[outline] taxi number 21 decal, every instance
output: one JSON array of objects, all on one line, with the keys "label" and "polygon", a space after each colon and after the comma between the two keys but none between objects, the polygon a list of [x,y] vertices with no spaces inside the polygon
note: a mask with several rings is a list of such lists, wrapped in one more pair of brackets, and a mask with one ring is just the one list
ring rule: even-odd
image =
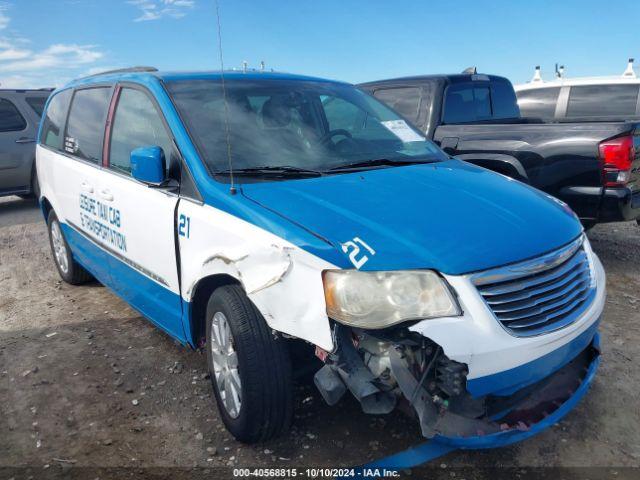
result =
[{"label": "taxi number 21 decal", "polygon": [[187,216],[183,214],[182,213],[179,217],[178,232],[179,235],[188,239],[190,236],[190,217]]},{"label": "taxi number 21 decal", "polygon": [[371,256],[375,255],[375,250],[358,237],[354,237],[353,239],[342,244],[342,249],[344,253],[348,254],[350,260],[355,267],[359,269],[369,260],[369,256],[365,252],[361,250],[361,247],[368,251]]}]

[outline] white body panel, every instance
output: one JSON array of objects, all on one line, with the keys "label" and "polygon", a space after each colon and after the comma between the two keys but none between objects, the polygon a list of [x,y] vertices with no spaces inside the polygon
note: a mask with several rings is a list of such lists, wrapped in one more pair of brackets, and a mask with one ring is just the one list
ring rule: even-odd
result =
[{"label": "white body panel", "polygon": [[187,200],[180,203],[179,214],[189,218],[189,236],[179,235],[182,272],[183,299],[190,302],[197,282],[208,275],[227,274],[240,282],[250,298],[261,312],[269,326],[275,330],[306,340],[327,350],[331,350],[333,345],[326,308],[321,274],[323,270],[336,267],[277,236],[229,214],[206,205],[200,205]]},{"label": "white body panel", "polygon": [[575,339],[601,317],[605,301],[605,272],[598,258],[594,255],[594,268],[596,277],[597,293],[595,299],[579,319],[570,325],[554,332],[532,337],[516,337],[508,333],[500,324],[482,298],[468,276],[444,276],[458,295],[464,314],[460,317],[425,320],[409,328],[438,343],[449,358],[467,364],[469,368],[468,378],[472,379],[494,374],[529,363],[553,351]]},{"label": "white body panel", "polygon": [[[95,183],[95,193],[93,197],[103,205],[111,209],[109,213],[109,226],[124,236],[125,248],[116,248],[116,252],[130,262],[139,271],[177,295],[180,294],[175,251],[174,222],[175,208],[178,201],[177,195],[147,186],[129,177],[104,169],[99,174]],[[110,215],[116,215],[118,220],[112,219]]]}]

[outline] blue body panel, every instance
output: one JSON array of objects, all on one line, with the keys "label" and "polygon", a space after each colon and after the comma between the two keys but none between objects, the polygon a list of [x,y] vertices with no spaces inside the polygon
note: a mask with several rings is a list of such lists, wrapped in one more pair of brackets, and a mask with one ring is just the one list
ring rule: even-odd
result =
[{"label": "blue body panel", "polygon": [[457,275],[504,265],[537,256],[563,246],[581,234],[582,227],[573,214],[547,195],[525,185],[489,171],[457,160],[436,163],[380,169],[348,174],[293,181],[245,184],[242,188],[243,194],[268,207],[338,245],[358,236],[376,251],[362,270],[434,269],[447,274]]},{"label": "blue body panel", "polygon": [[107,285],[111,284],[110,263],[109,254],[90,241],[83,235],[65,223],[60,222],[63,233],[71,249],[73,257],[101,283]]},{"label": "blue body panel", "polygon": [[68,225],[61,223],[64,234],[72,250],[74,258],[103,284],[108,287],[139,312],[173,337],[183,343],[189,343],[184,331],[182,319],[182,301],[181,297],[141,273],[113,255],[107,252],[83,235]]}]

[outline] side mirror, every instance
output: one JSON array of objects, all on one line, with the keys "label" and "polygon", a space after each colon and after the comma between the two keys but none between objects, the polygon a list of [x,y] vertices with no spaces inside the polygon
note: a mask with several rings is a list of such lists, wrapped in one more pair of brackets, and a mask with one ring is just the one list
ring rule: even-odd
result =
[{"label": "side mirror", "polygon": [[166,160],[162,148],[155,146],[148,146],[135,149],[130,153],[130,161],[132,177],[139,181],[149,185],[160,186],[166,179]]}]

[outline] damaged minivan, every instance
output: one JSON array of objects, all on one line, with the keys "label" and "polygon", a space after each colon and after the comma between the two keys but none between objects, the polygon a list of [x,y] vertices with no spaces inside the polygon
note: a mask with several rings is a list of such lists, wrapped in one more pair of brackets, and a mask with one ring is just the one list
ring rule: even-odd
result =
[{"label": "damaged minivan", "polygon": [[192,347],[205,349],[214,392],[223,422],[236,438],[245,442],[261,442],[287,430],[293,416],[293,374],[301,361],[291,353],[300,344],[322,361],[313,379],[325,401],[334,406],[346,395],[355,395],[365,414],[386,414],[401,406],[414,415],[425,437],[468,448],[504,445],[531,436],[564,416],[587,390],[599,362],[597,329],[605,301],[605,274],[577,218],[565,204],[522,183],[449,157],[395,112],[350,84],[287,74],[249,72],[162,73],[150,68],[134,68],[82,78],[54,92],[47,104],[37,147],[37,171],[41,186],[40,202],[47,222],[54,261],[62,279],[74,285],[96,278],[171,336]]}]

